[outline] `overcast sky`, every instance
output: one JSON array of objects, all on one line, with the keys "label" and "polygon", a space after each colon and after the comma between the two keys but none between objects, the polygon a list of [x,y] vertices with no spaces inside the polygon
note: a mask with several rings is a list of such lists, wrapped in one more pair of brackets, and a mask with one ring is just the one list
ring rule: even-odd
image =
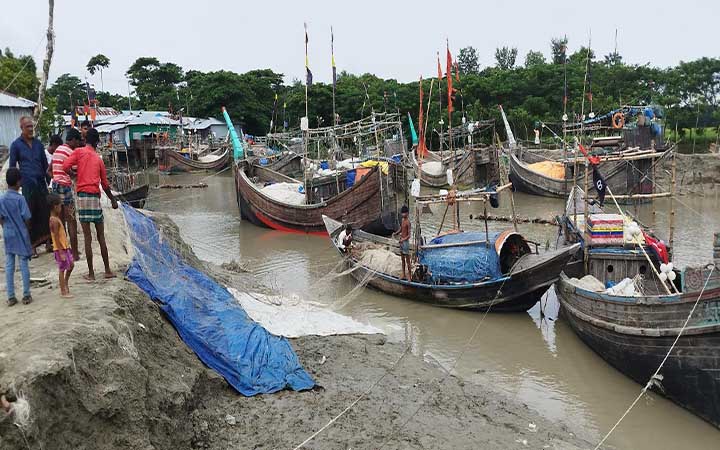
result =
[{"label": "overcast sky", "polygon": [[[667,66],[704,56],[719,57],[718,27],[720,0],[603,1],[599,2],[543,0],[467,1],[462,0],[437,2],[376,0],[355,1],[181,0],[97,0],[88,2],[56,0],[55,13],[56,47],[51,69],[51,81],[64,72],[85,78],[85,65],[91,56],[102,52],[111,59],[111,66],[104,74],[105,90],[127,94],[126,70],[135,59],[142,56],[154,56],[163,61],[175,62],[185,69],[208,71],[223,69],[241,72],[257,68],[270,68],[285,75],[288,81],[304,76],[303,22],[308,22],[310,65],[316,81],[330,81],[330,25],[335,31],[335,53],[338,69],[356,73],[370,72],[382,77],[408,81],[417,79],[420,74],[431,75],[436,71],[436,51],[443,51],[447,37],[454,56],[459,48],[471,45],[478,50],[481,66],[493,65],[495,47],[507,45],[519,48],[518,64],[522,64],[528,50],[540,50],[548,57],[551,37],[568,35],[570,52],[586,43],[591,31],[593,48],[599,57],[613,50],[618,29],[618,50],[627,62]],[[16,53],[33,54],[40,69],[45,49],[44,37],[47,25],[47,0],[0,0],[0,48],[9,47]],[[97,74],[89,80],[100,90],[100,79]]]}]

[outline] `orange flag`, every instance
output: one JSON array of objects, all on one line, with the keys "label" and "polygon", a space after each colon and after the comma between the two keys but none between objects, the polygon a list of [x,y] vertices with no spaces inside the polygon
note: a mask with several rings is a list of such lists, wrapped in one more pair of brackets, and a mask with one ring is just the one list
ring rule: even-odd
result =
[{"label": "orange flag", "polygon": [[453,66],[452,57],[448,46],[447,50],[446,67],[447,82],[448,90],[447,94],[448,96],[448,113],[452,113],[454,111],[453,104],[453,95],[452,64]]},{"label": "orange flag", "polygon": [[427,151],[425,141],[424,128],[424,101],[423,80],[421,75],[419,83],[419,134],[417,150],[418,157],[422,159],[426,156]]}]

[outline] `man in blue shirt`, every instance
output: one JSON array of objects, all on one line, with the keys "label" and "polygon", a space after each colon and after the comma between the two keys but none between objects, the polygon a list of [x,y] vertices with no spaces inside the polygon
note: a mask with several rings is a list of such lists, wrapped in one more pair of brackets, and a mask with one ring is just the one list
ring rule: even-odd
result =
[{"label": "man in blue shirt", "polygon": [[48,164],[43,145],[34,135],[34,125],[31,117],[23,116],[20,120],[21,136],[10,145],[9,167],[13,168],[19,166],[22,186],[22,194],[26,200],[32,216],[29,230],[32,250],[49,240],[49,209],[47,203],[49,177],[48,172]]},{"label": "man in blue shirt", "polygon": [[7,303],[10,307],[17,303],[14,286],[15,260],[19,259],[20,270],[23,282],[23,304],[32,302],[30,287],[29,260],[32,252],[30,237],[28,231],[27,224],[32,217],[26,201],[19,192],[21,181],[21,176],[18,168],[8,168],[6,175],[6,180],[8,184],[8,190],[0,198],[0,220],[3,230],[3,238],[5,249],[6,265],[5,269],[6,275]]}]

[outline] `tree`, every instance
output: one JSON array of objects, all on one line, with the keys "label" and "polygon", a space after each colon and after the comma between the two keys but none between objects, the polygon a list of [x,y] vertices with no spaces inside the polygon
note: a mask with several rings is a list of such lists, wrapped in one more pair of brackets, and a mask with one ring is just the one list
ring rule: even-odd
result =
[{"label": "tree", "polygon": [[93,75],[99,70],[101,78],[101,90],[104,90],[103,77],[103,69],[107,69],[110,64],[110,59],[106,56],[102,54],[99,54],[92,57],[88,62],[86,66],[88,72]]},{"label": "tree", "polygon": [[539,65],[545,64],[546,62],[544,55],[540,52],[530,50],[527,54],[525,60],[525,67],[528,68]]},{"label": "tree", "polygon": [[477,51],[473,46],[469,46],[464,48],[460,49],[458,56],[458,67],[461,73],[465,75],[474,74],[479,74],[479,60],[478,56]]},{"label": "tree", "polygon": [[614,51],[604,56],[604,64],[607,66],[611,66],[618,65],[622,64],[622,56],[616,51]]},{"label": "tree", "polygon": [[28,55],[20,55],[16,58],[10,49],[6,48],[0,58],[0,90],[5,90],[10,93],[28,99],[35,99],[39,84],[39,80],[36,75],[37,67],[32,57]]},{"label": "tree", "polygon": [[497,48],[495,54],[495,58],[497,63],[497,67],[502,70],[506,70],[514,68],[516,61],[518,51],[517,48],[510,48],[506,46],[501,47],[503,48]]},{"label": "tree", "polygon": [[551,38],[551,46],[552,58],[553,64],[564,64],[566,58],[567,52],[567,48],[568,40],[566,36],[562,38]]},{"label": "tree", "polygon": [[54,0],[49,0],[49,17],[46,37],[47,41],[46,50],[46,55],[43,64],[43,68],[42,75],[38,89],[37,101],[34,112],[34,121],[36,124],[39,122],[43,112],[43,108],[52,57],[54,52],[54,33],[53,29],[54,13]]},{"label": "tree", "polygon": [[126,73],[135,89],[140,108],[149,109],[166,110],[178,103],[179,91],[179,85],[183,80],[183,71],[181,67],[173,63],[160,63],[156,57],[139,57],[130,67]]},{"label": "tree", "polygon": [[60,114],[70,114],[73,105],[79,105],[86,96],[84,83],[77,77],[66,73],[59,76],[51,87],[47,91],[47,96],[55,99],[56,108],[56,112]]}]

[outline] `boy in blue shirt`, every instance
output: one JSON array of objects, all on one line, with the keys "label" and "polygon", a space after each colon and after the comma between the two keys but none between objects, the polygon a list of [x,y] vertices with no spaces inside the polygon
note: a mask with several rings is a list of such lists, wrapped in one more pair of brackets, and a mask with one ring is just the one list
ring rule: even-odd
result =
[{"label": "boy in blue shirt", "polygon": [[3,228],[3,239],[5,247],[6,265],[5,269],[6,275],[6,286],[8,298],[7,302],[8,306],[13,306],[17,303],[14,286],[15,260],[19,259],[20,270],[23,283],[23,304],[28,304],[32,302],[30,291],[30,284],[29,261],[32,251],[28,227],[31,216],[26,200],[19,192],[21,181],[20,171],[16,168],[12,167],[7,170],[6,179],[9,188],[0,198],[0,222]]}]

